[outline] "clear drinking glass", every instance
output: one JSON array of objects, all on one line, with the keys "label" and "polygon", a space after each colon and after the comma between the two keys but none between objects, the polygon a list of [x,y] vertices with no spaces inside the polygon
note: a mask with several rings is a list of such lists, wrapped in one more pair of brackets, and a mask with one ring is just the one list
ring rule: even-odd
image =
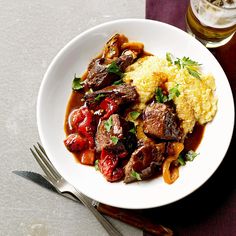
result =
[{"label": "clear drinking glass", "polygon": [[186,22],[187,32],[194,36],[197,39],[202,42],[205,46],[209,48],[213,48],[221,46],[227,43],[233,36],[236,30],[236,0],[230,2],[234,3],[227,3],[228,1],[223,1],[226,3],[222,6],[217,6],[213,4],[206,0],[191,0],[186,14]]}]

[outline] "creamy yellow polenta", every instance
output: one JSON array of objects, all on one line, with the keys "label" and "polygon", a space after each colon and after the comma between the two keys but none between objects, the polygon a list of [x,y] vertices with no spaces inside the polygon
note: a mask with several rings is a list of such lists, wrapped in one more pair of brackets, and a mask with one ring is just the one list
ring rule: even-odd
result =
[{"label": "creamy yellow polenta", "polygon": [[141,111],[145,108],[146,104],[155,94],[156,89],[161,83],[165,83],[168,90],[178,85],[178,89],[180,93],[179,97],[174,97],[173,100],[176,106],[176,111],[178,116],[181,121],[181,125],[185,134],[192,132],[194,126],[196,122],[204,124],[212,120],[216,113],[217,109],[217,99],[214,94],[216,88],[214,79],[212,75],[208,75],[202,74],[200,79],[191,76],[186,69],[180,69],[175,65],[170,65],[166,59],[155,57],[157,56],[147,56],[142,58],[127,68],[124,78],[124,82],[134,85],[140,96],[140,103],[134,108]]}]

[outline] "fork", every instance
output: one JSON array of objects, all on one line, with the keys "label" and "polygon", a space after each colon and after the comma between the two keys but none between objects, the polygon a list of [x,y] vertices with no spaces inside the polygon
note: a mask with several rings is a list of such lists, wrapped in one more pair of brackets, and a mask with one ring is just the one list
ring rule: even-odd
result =
[{"label": "fork", "polygon": [[35,152],[31,147],[30,150],[31,152],[38,163],[39,164],[46,175],[48,179],[53,185],[59,193],[64,194],[70,193],[73,196],[80,200],[93,214],[105,229],[110,236],[122,236],[122,234],[106,219],[103,215],[99,213],[92,203],[92,201],[80,192],[72,185],[63,178],[55,168],[49,159],[44,149],[41,144],[37,143],[39,148],[37,148],[34,144],[33,146],[35,150]]}]

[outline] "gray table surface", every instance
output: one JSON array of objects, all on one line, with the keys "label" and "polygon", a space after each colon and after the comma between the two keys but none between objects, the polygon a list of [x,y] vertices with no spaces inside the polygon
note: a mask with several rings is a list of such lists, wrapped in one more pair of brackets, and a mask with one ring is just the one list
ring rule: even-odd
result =
[{"label": "gray table surface", "polygon": [[[80,204],[66,199],[58,195],[48,191],[30,182],[12,174],[12,170],[30,170],[43,173],[28,150],[39,139],[36,121],[36,105],[38,90],[44,74],[51,61],[58,51],[75,36],[87,29],[101,23],[120,18],[145,18],[145,0],[90,0],[86,1],[78,0],[42,0],[38,1],[24,0],[0,0],[0,110],[0,142],[0,181],[1,185],[0,202],[0,235],[31,235],[35,236],[56,235],[108,235],[105,231],[86,208]],[[142,235],[141,231],[112,219],[112,221],[124,235]]]}]

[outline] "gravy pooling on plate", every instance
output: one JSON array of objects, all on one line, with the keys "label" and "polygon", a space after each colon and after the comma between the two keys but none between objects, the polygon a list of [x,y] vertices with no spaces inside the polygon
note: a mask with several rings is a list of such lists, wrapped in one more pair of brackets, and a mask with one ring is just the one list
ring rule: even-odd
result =
[{"label": "gravy pooling on plate", "polygon": [[[64,142],[68,150],[74,154],[81,164],[95,166],[96,170],[100,171],[109,182],[122,181],[127,183],[149,179],[162,173],[165,183],[173,183],[179,176],[178,170],[180,165],[184,165],[188,161],[192,161],[197,155],[196,150],[202,139],[206,123],[213,119],[216,111],[216,99],[214,95],[214,79],[200,74],[199,64],[189,58],[175,59],[169,52],[166,59],[160,59],[144,51],[144,44],[137,42],[129,42],[125,35],[115,34],[106,44],[101,54],[90,62],[84,75],[80,78],[75,76],[72,86],[73,90],[67,108],[65,119],[65,126],[66,138]],[[189,98],[190,88],[186,85],[193,81],[193,95],[195,99]],[[194,118],[187,119],[182,113],[184,107]],[[204,114],[200,117],[199,112],[191,108],[192,104],[202,110]],[[195,95],[194,86],[202,89],[202,93]],[[205,106],[201,103],[206,98],[211,106]],[[184,63],[189,66],[184,68]],[[183,79],[177,78],[182,75]]]}]

